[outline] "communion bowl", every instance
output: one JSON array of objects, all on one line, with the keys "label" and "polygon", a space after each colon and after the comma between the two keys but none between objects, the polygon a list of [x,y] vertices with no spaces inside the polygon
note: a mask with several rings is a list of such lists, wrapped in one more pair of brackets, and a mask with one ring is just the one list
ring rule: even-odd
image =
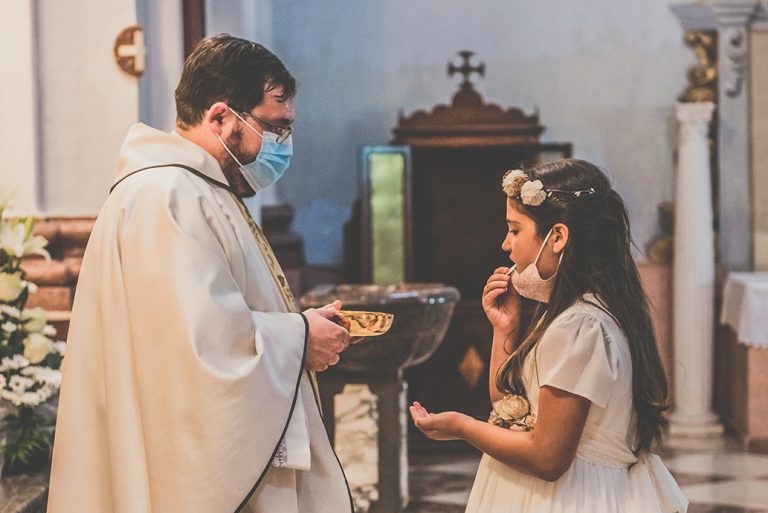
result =
[{"label": "communion bowl", "polygon": [[340,355],[340,361],[332,368],[352,372],[393,372],[424,362],[433,354],[445,336],[456,304],[461,296],[456,288],[435,283],[405,283],[394,285],[362,285],[349,284],[317,286],[300,298],[301,309],[321,307],[337,299],[343,302],[342,310],[360,310],[390,313],[395,317],[388,332],[379,336],[366,338],[357,344],[351,345]]}]

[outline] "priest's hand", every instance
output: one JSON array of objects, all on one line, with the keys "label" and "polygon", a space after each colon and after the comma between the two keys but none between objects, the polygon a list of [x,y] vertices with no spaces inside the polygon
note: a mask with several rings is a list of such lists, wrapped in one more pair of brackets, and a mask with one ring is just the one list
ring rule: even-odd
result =
[{"label": "priest's hand", "polygon": [[309,323],[309,336],[306,360],[306,368],[312,371],[324,371],[330,366],[335,365],[339,360],[339,353],[346,349],[350,341],[350,336],[347,330],[330,320],[341,307],[341,301],[335,301],[330,304],[318,309],[308,309],[303,313]]}]

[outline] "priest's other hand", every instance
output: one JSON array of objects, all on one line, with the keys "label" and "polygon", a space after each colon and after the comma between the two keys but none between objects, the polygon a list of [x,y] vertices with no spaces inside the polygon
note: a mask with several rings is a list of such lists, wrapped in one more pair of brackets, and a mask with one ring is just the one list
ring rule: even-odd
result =
[{"label": "priest's other hand", "polygon": [[349,346],[350,336],[347,330],[330,320],[341,307],[341,301],[335,301],[330,304],[318,309],[309,309],[303,312],[309,324],[309,336],[306,360],[306,367],[312,371],[324,371],[330,366],[335,365],[339,360],[339,354]]}]

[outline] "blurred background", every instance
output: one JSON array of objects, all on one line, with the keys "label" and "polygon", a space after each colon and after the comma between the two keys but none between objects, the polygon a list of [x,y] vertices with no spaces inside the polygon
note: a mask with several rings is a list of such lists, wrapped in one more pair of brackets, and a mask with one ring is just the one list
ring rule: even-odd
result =
[{"label": "blurred background", "polygon": [[[27,259],[28,278],[41,287],[29,304],[46,308],[64,340],[82,254],[93,223],[114,178],[118,151],[128,128],[138,121],[170,132],[175,120],[173,93],[186,55],[200,38],[224,32],[264,44],[280,57],[298,81],[293,162],[282,181],[247,201],[272,243],[297,298],[347,294],[352,305],[371,290],[317,289],[319,285],[372,284],[387,303],[405,295],[417,302],[443,298],[452,305],[429,349],[388,369],[397,398],[428,400],[433,407],[459,409],[481,418],[489,409],[486,378],[491,339],[478,302],[485,275],[508,261],[499,248],[505,233],[500,179],[506,169],[569,156],[590,160],[606,171],[630,211],[637,263],[653,308],[654,327],[674,399],[668,461],[699,511],[760,511],[767,506],[768,438],[768,274],[768,2],[757,0],[666,1],[566,0],[437,0],[372,2],[357,0],[72,0],[4,0],[0,6],[0,113],[0,189],[14,198],[6,216],[36,216],[38,233],[48,237],[53,260]],[[397,510],[410,502],[409,511],[461,511],[476,457],[464,447],[436,447],[411,431],[363,422],[375,451],[410,453],[413,477],[408,491],[408,457],[386,463],[401,469],[390,477],[362,470],[371,511]],[[327,401],[343,395],[345,383],[371,387],[353,391],[369,399],[381,356],[359,353],[360,363],[327,378]],[[404,413],[395,400],[391,409],[366,413],[371,420]],[[438,283],[461,294],[430,286],[397,286],[401,283]],[[734,459],[726,474],[714,460]],[[393,428],[395,442],[378,442]],[[379,478],[397,480],[378,489]],[[330,419],[329,434],[339,432]]]}]

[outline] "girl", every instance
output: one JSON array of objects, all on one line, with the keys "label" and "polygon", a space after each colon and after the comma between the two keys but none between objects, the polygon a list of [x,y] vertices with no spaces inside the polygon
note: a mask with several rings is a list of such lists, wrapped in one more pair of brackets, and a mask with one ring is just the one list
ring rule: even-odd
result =
[{"label": "girl", "polygon": [[[496,269],[483,290],[483,307],[494,329],[489,388],[494,407],[487,423],[456,412],[430,413],[417,402],[409,409],[417,427],[433,440],[463,439],[484,452],[467,507],[467,513],[578,513],[685,513],[688,502],[659,458],[649,452],[662,435],[667,387],[655,342],[646,299],[631,252],[629,220],[622,200],[599,169],[586,161],[571,159],[544,164],[526,171],[507,171],[502,184],[507,197],[508,233],[502,245],[515,265]],[[520,326],[521,296],[539,302],[529,326]]]}]

